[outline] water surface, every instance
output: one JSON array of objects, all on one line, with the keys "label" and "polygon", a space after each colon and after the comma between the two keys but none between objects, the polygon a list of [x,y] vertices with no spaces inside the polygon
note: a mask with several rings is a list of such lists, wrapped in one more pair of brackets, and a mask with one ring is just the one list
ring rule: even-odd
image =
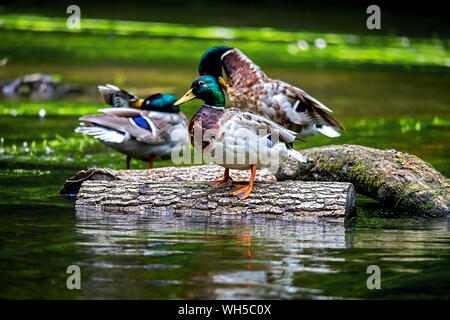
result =
[{"label": "water surface", "polygon": [[[19,299],[252,299],[333,299],[340,298],[449,299],[450,225],[448,220],[436,221],[407,217],[387,218],[374,215],[373,203],[369,201],[359,209],[360,218],[352,225],[332,224],[291,223],[260,219],[244,220],[221,218],[190,218],[167,216],[122,215],[110,213],[74,212],[72,206],[66,203],[51,205],[3,205],[0,226],[2,285],[0,291],[0,297]],[[81,269],[81,290],[67,290],[66,285],[66,267],[77,264]],[[378,265],[381,270],[381,290],[369,290],[366,285],[369,265]]]}]

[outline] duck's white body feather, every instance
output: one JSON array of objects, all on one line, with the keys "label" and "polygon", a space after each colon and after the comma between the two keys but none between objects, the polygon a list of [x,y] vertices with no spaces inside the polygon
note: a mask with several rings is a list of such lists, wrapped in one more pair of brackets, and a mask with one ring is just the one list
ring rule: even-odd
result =
[{"label": "duck's white body feather", "polygon": [[[211,135],[207,134],[203,136],[204,147],[203,156],[207,159],[221,166],[232,169],[247,170],[252,165],[256,165],[256,169],[267,168],[278,168],[280,164],[291,157],[293,157],[299,161],[306,162],[305,158],[299,152],[292,149],[287,145],[295,140],[296,136],[294,132],[282,127],[274,122],[260,115],[250,112],[231,108],[224,110],[223,113],[217,116],[217,125],[212,128]],[[194,141],[194,146],[198,151],[200,144]],[[194,130],[197,124],[194,122],[193,126]],[[208,105],[201,108],[211,108]]]}]

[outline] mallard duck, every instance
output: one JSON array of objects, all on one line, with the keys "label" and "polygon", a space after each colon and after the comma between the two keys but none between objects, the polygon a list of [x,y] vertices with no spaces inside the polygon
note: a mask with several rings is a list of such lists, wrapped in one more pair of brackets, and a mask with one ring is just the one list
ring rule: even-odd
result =
[{"label": "mallard duck", "polygon": [[145,99],[141,99],[123,90],[111,85],[98,87],[107,103],[111,104],[113,108],[98,109],[105,114],[83,116],[79,120],[88,122],[76,128],[75,132],[91,135],[116,150],[127,155],[126,160],[126,168],[129,169],[131,158],[148,161],[150,170],[152,168],[155,156],[166,156],[171,154],[172,150],[176,147],[181,149],[189,145],[189,137],[187,129],[188,122],[186,116],[179,111],[179,107],[172,105],[176,100],[175,96],[164,94],[155,94]]},{"label": "mallard duck", "polygon": [[[343,126],[329,114],[333,111],[301,89],[282,81],[269,78],[263,71],[238,49],[225,46],[217,46],[206,51],[201,58],[199,65],[199,75],[210,75],[216,77],[221,85],[226,89],[232,104],[236,108],[249,110],[262,115],[272,120],[286,128],[296,132],[298,138],[302,139],[320,133],[330,137],[336,137],[341,136],[336,129],[344,130]],[[227,77],[226,82],[222,76],[222,66]]]},{"label": "mallard duck", "polygon": [[225,109],[225,97],[216,78],[209,76],[201,76],[194,81],[190,89],[184,96],[173,104],[179,105],[196,98],[202,99],[204,103],[192,118],[189,124],[189,132],[192,146],[207,159],[225,168],[224,179],[206,182],[211,186],[218,187],[224,184],[232,184],[228,169],[251,170],[251,176],[248,185],[237,185],[237,189],[231,193],[241,199],[246,199],[251,192],[254,182],[255,174],[257,169],[276,166],[291,156],[299,161],[305,162],[303,155],[292,149],[292,143],[296,138],[295,132],[289,130],[262,116],[252,112],[233,108]]}]

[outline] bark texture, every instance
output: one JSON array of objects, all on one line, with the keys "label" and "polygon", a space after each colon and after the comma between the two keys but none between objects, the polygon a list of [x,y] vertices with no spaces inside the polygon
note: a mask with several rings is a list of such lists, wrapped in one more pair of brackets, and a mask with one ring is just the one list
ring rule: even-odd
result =
[{"label": "bark texture", "polygon": [[[63,188],[59,193],[63,196],[77,196],[81,186],[86,180],[100,180],[113,181],[117,180],[131,182],[179,182],[181,181],[196,182],[215,180],[222,178],[224,173],[224,168],[216,165],[198,165],[200,166],[182,167],[170,167],[156,168],[149,170],[117,170],[105,168],[92,168],[80,171],[71,179],[67,180]],[[235,181],[248,181],[250,177],[250,171],[230,170],[231,178]],[[264,170],[260,170],[256,172],[255,182],[267,181],[276,181],[276,176]]]},{"label": "bark texture", "polygon": [[415,156],[393,150],[381,150],[355,145],[344,145],[336,146],[332,145],[324,147],[308,149],[301,151],[308,159],[307,163],[301,163],[290,161],[285,163],[280,169],[276,176],[278,181],[289,180],[340,181],[353,183],[357,192],[376,199],[385,206],[401,209],[411,214],[422,216],[440,217],[449,215],[450,198],[449,194],[450,180],[437,171],[429,164]]},{"label": "bark texture", "polygon": [[240,200],[230,194],[231,188],[227,187],[214,189],[203,183],[178,181],[139,182],[126,180],[109,181],[105,180],[92,180],[83,182],[76,201],[76,207],[78,211],[83,211],[96,208],[102,211],[113,211],[143,213],[165,213],[191,215],[232,215],[241,217],[258,215],[267,218],[293,220],[310,220],[315,221],[322,220],[340,222],[350,219],[355,214],[356,198],[353,186],[349,183],[288,181],[280,182],[262,182],[255,184],[251,196],[245,200]]}]

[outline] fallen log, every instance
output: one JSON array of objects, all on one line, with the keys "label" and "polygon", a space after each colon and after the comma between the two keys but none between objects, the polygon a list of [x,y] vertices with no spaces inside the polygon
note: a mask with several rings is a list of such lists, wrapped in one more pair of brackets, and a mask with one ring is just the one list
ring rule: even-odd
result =
[{"label": "fallen log", "polygon": [[[140,182],[125,180],[90,180],[83,183],[77,197],[76,204],[76,211],[84,211],[95,208],[104,212],[165,213],[191,215],[229,215],[241,217],[255,216],[273,219],[292,220],[326,221],[341,222],[347,221],[355,214],[356,198],[353,186],[349,183],[288,181],[280,182],[260,182],[255,184],[251,196],[245,200],[240,200],[230,194],[231,187],[214,189],[201,182],[176,181]],[[174,168],[160,168],[160,171],[169,172]]]},{"label": "fallen log", "polygon": [[[414,156],[393,150],[381,150],[354,145],[341,145],[301,150],[308,160],[305,164],[292,161],[285,163],[275,176],[265,171],[257,171],[256,181],[263,182],[274,181],[299,180],[341,182],[350,182],[354,185],[357,192],[379,200],[384,206],[400,209],[415,215],[433,217],[449,216],[449,180],[437,171],[429,164]],[[219,178],[223,173],[223,168],[213,165],[205,166],[159,168],[151,170],[135,170],[131,171],[93,168],[86,171],[81,171],[73,178],[67,181],[61,193],[63,195],[77,195],[84,180],[123,181],[132,183],[165,182],[202,182]],[[248,181],[249,172],[232,170],[232,176],[235,181]],[[303,185],[299,184],[290,186],[301,195]],[[353,206],[349,206],[345,211],[351,211]],[[248,201],[254,198],[254,192]],[[291,189],[289,193],[295,192]]]},{"label": "fallen log", "polygon": [[276,176],[278,181],[289,180],[337,181],[350,182],[354,185],[357,192],[375,199],[385,206],[400,209],[415,215],[433,217],[439,217],[448,216],[450,212],[449,208],[450,200],[449,192],[450,186],[450,180],[437,171],[429,164],[415,156],[393,150],[381,150],[355,145],[344,145],[336,146],[332,145],[318,148],[307,149],[302,151],[308,160],[307,163],[301,163],[289,161],[282,166]]},{"label": "fallen log", "polygon": [[[276,182],[275,176],[264,170],[258,171],[255,179],[256,183],[250,198],[242,201],[230,195],[231,187],[215,189],[206,186],[203,182],[221,177],[224,169],[216,165],[202,165],[189,167],[167,167],[148,170],[119,170],[95,168],[78,172],[76,176],[67,181],[60,194],[76,196],[76,210],[83,213],[98,210],[105,212],[164,213],[194,215],[254,216],[287,220],[304,220],[345,222],[355,215],[356,195],[353,186],[349,183],[313,182],[292,181]],[[229,170],[234,182],[248,182],[250,171]]]}]

